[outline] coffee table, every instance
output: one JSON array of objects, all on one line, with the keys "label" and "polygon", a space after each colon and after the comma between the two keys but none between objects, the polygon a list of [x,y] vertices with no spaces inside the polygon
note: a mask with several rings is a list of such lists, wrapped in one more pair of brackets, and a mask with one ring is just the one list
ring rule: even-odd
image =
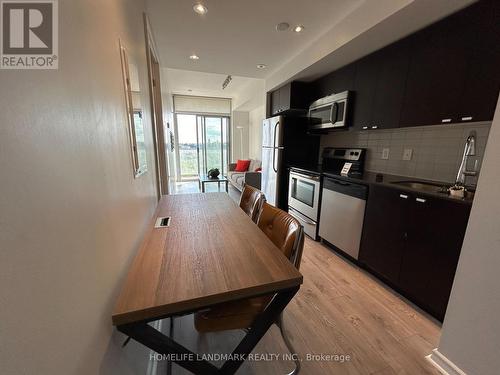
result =
[{"label": "coffee table", "polygon": [[218,183],[218,189],[220,192],[220,186],[221,182],[226,184],[225,185],[225,189],[227,193],[228,191],[228,180],[225,176],[221,176],[217,178],[210,178],[207,176],[201,175],[199,176],[199,180],[200,188],[202,193],[205,193],[205,184],[208,183]]}]

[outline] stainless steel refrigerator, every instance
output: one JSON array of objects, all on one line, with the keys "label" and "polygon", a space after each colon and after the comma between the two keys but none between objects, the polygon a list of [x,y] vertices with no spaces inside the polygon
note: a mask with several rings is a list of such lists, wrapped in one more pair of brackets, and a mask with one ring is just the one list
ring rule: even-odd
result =
[{"label": "stainless steel refrigerator", "polygon": [[267,202],[273,205],[277,205],[278,198],[277,194],[278,188],[279,175],[281,171],[281,165],[284,148],[282,133],[282,128],[283,120],[282,116],[272,117],[263,121],[262,140],[263,138],[262,155],[262,176],[261,189],[265,194]]},{"label": "stainless steel refrigerator", "polygon": [[318,160],[319,146],[319,136],[308,135],[308,119],[304,117],[286,116],[277,116],[263,120],[262,141],[262,174],[261,189],[265,194],[267,202],[275,206],[287,210],[288,184],[288,167],[297,166],[308,166],[317,164]]}]

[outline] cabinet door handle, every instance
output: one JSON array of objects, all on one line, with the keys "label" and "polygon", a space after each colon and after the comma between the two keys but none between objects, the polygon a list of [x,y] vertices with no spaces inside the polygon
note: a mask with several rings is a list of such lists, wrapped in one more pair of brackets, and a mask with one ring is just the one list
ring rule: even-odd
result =
[{"label": "cabinet door handle", "polygon": [[399,197],[403,199],[408,199],[408,195],[404,194],[400,194]]},{"label": "cabinet door handle", "polygon": [[363,126],[362,128],[363,130],[367,130],[368,128],[368,126]]},{"label": "cabinet door handle", "polygon": [[416,198],[416,201],[421,203],[425,203],[426,201],[426,199],[422,198]]},{"label": "cabinet door handle", "polygon": [[452,119],[450,118],[445,118],[447,119],[442,119],[441,122],[444,123],[450,123]]},{"label": "cabinet door handle", "polygon": [[379,127],[377,126],[372,126],[371,129],[376,129]]},{"label": "cabinet door handle", "polygon": [[467,117],[462,117],[461,120],[464,121],[469,121],[473,119],[473,117],[471,116],[465,116]]}]

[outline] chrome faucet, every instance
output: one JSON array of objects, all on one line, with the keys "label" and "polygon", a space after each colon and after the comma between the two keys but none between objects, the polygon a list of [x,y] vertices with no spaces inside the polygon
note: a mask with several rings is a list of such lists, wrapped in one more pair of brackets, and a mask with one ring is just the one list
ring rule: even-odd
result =
[{"label": "chrome faucet", "polygon": [[475,169],[471,171],[467,170],[467,163],[468,157],[476,155],[475,144],[477,135],[475,131],[471,131],[468,136],[465,145],[461,163],[458,172],[456,180],[456,185],[465,186],[465,181],[467,176],[477,176],[477,158],[475,162],[474,168]]}]

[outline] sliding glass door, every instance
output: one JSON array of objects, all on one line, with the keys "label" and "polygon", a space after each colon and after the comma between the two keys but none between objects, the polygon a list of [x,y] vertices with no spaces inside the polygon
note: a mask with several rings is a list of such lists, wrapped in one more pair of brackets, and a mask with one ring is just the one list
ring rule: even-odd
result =
[{"label": "sliding glass door", "polygon": [[217,167],[223,176],[227,172],[229,149],[229,117],[223,116],[184,114],[176,114],[176,122],[178,146],[177,169],[179,179],[191,179],[196,178],[199,174],[205,175],[207,171]]},{"label": "sliding glass door", "polygon": [[176,144],[177,154],[176,163],[177,175],[184,179],[195,178],[198,174],[198,145],[197,120],[196,115],[180,114],[176,114],[177,124],[177,131]]}]

